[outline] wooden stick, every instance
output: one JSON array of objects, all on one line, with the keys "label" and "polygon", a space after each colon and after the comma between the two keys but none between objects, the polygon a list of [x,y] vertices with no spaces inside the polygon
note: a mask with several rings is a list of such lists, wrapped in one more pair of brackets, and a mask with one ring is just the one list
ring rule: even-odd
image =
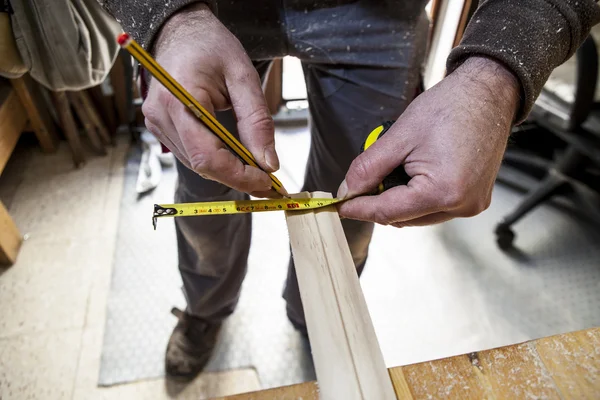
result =
[{"label": "wooden stick", "polygon": [[58,147],[58,138],[54,124],[46,105],[43,101],[43,97],[40,86],[33,82],[29,75],[25,75],[19,78],[10,80],[13,87],[21,102],[27,111],[30,122],[33,129],[43,151],[47,153],[52,153],[57,151]]},{"label": "wooden stick", "polygon": [[52,92],[53,101],[58,112],[61,123],[61,126],[71,149],[73,162],[77,168],[84,163],[85,159],[81,142],[71,110],[70,103],[65,92]]},{"label": "wooden stick", "polygon": [[90,95],[85,91],[78,91],[76,95],[84,108],[87,112],[89,118],[91,122],[95,128],[100,138],[104,145],[110,145],[112,141],[110,135],[107,128],[101,120],[97,110],[91,99]]},{"label": "wooden stick", "polygon": [[[331,206],[312,211],[286,213],[286,217],[296,269],[316,371],[321,399],[374,399],[383,400],[396,398],[374,330],[348,245],[335,207]],[[312,197],[331,198],[329,193],[315,192]],[[309,193],[301,193],[294,197],[311,197]]]},{"label": "wooden stick", "polygon": [[94,150],[100,154],[104,155],[108,154],[102,143],[91,118],[90,117],[78,93],[70,91],[67,95],[69,101],[75,111]]},{"label": "wooden stick", "polygon": [[2,202],[0,202],[0,264],[6,264],[11,265],[15,263],[19,249],[22,243],[22,237],[12,219],[8,213]]}]

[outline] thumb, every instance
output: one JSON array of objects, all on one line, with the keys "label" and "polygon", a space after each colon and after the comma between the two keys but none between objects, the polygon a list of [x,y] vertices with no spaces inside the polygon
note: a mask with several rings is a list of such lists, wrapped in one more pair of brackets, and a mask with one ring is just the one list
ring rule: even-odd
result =
[{"label": "thumb", "polygon": [[270,113],[262,90],[259,76],[255,69],[251,66],[244,69],[231,79],[227,80],[227,87],[230,97],[231,103],[237,119],[237,126],[241,141],[255,157],[259,165],[267,171],[272,172],[279,169],[279,161],[275,150],[274,131],[274,123]]},{"label": "thumb", "polygon": [[386,134],[386,135],[379,139],[364,152],[354,159],[349,168],[344,180],[339,187],[337,194],[337,198],[347,199],[356,197],[360,195],[372,193],[384,179],[388,175],[398,166],[404,162],[408,153],[401,148],[403,147],[392,131]]}]

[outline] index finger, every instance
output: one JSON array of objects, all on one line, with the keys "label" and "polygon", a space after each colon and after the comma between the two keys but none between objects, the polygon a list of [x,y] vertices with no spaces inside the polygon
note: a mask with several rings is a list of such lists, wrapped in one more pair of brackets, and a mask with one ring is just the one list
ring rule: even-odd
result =
[{"label": "index finger", "polygon": [[408,185],[403,185],[392,188],[379,195],[357,197],[338,204],[338,211],[341,217],[352,219],[374,222],[385,225],[406,221],[445,210],[439,199],[433,186],[425,176],[419,175],[412,178]]},{"label": "index finger", "polygon": [[215,180],[235,189],[248,193],[268,191],[271,187],[271,180],[267,173],[257,168],[245,164],[227,148],[225,144],[205,126],[187,109],[181,106],[175,112],[173,119],[175,127],[188,156],[188,161],[192,170],[209,179]]}]

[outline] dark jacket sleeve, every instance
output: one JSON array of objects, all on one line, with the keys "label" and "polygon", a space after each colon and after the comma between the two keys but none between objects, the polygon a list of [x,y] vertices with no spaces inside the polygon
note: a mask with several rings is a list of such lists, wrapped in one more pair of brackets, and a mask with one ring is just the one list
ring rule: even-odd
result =
[{"label": "dark jacket sleeve", "polygon": [[463,38],[459,45],[451,51],[447,64],[448,73],[453,72],[468,56],[481,55],[496,59],[513,71],[520,81],[522,89],[522,99],[516,121],[521,122],[525,119],[553,69],[567,60],[583,42],[589,33],[592,26],[600,21],[600,6],[593,0],[482,0],[467,27]]},{"label": "dark jacket sleeve", "polygon": [[121,25],[124,31],[128,33],[146,49],[149,51],[156,34],[169,17],[182,8],[193,3],[202,2],[207,4],[216,14],[216,0],[172,0],[168,1],[164,0],[100,0],[102,5]]}]

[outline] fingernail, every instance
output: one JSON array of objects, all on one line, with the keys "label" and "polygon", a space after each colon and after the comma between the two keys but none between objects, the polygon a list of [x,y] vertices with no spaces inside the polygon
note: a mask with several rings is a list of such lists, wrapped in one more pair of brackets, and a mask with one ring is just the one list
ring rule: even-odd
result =
[{"label": "fingernail", "polygon": [[344,199],[346,196],[348,191],[348,187],[345,178],[340,185],[337,192],[337,196],[336,197],[340,199]]},{"label": "fingernail", "polygon": [[276,153],[274,148],[272,147],[267,147],[264,152],[265,160],[266,163],[272,172],[278,171],[279,167],[279,161]]}]

